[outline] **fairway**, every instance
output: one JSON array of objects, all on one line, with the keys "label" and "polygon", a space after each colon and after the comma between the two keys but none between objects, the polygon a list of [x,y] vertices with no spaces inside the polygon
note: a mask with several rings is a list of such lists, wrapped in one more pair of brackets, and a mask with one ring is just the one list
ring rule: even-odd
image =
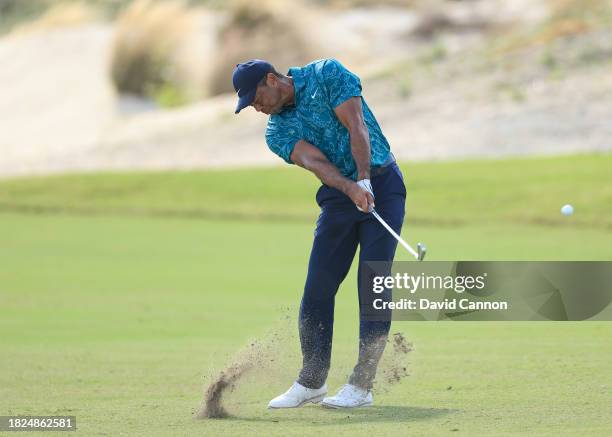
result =
[{"label": "fairway", "polygon": [[[471,323],[463,322],[394,322],[392,332],[402,331],[416,348],[409,355],[409,378],[375,392],[375,407],[351,411],[330,411],[314,406],[288,411],[268,411],[266,402],[289,386],[299,367],[296,338],[283,351],[288,357],[261,378],[257,373],[228,398],[229,419],[197,421],[192,416],[201,401],[206,377],[222,369],[235,353],[290,316],[288,326],[297,331],[295,316],[302,290],[317,211],[313,198],[317,181],[294,168],[226,171],[76,175],[0,181],[0,334],[3,348],[0,363],[0,410],[7,414],[76,415],[79,435],[281,435],[324,433],[331,435],[513,435],[610,435],[612,431],[612,324],[608,322]],[[410,242],[426,241],[429,260],[612,260],[612,195],[611,156],[593,156],[407,165],[408,213],[402,235]],[[343,384],[357,354],[356,274],[353,268],[337,297],[330,390]],[[572,202],[577,213],[569,219],[558,213],[561,204]],[[409,260],[411,256],[398,248],[398,260]]]}]

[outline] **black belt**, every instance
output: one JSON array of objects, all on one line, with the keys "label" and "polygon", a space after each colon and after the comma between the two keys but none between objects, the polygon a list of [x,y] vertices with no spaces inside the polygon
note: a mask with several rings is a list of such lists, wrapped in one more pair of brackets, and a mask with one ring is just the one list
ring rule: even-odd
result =
[{"label": "black belt", "polygon": [[371,168],[370,173],[370,178],[376,177],[381,175],[387,172],[396,162],[397,161],[393,160],[389,162],[382,165],[382,166]]}]

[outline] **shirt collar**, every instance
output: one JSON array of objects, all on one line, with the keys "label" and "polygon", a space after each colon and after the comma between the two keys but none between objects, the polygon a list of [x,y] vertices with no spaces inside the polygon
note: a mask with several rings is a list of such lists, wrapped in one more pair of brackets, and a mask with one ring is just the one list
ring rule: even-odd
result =
[{"label": "shirt collar", "polygon": [[306,85],[306,81],[304,75],[303,69],[298,67],[289,68],[287,75],[292,77],[293,81],[294,89],[294,103],[296,107],[300,101],[304,91]]}]

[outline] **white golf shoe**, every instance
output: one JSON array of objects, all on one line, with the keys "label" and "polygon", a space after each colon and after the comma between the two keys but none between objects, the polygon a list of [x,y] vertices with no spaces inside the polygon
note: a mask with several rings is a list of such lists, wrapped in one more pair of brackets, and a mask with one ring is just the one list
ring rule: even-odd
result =
[{"label": "white golf shoe", "polygon": [[319,403],[327,394],[327,386],[325,383],[321,388],[315,389],[311,389],[303,386],[296,381],[287,392],[273,399],[269,403],[268,408],[274,409],[287,408],[296,408],[304,405],[308,403]]},{"label": "white golf shoe", "polygon": [[371,391],[360,388],[350,384],[345,384],[334,397],[325,397],[322,402],[322,406],[329,408],[351,408],[371,406],[373,402],[373,397]]}]

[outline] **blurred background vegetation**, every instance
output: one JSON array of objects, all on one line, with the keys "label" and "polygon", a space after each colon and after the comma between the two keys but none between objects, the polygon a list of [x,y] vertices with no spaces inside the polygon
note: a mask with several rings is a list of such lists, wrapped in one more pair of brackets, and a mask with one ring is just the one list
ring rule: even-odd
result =
[{"label": "blurred background vegetation", "polygon": [[[110,68],[113,83],[118,92],[150,98],[165,107],[183,105],[206,96],[233,91],[228,77],[236,63],[248,58],[272,58],[283,66],[304,63],[327,52],[316,35],[321,30],[312,26],[320,14],[332,16],[340,11],[379,8],[403,9],[417,12],[418,23],[406,29],[406,35],[423,38],[430,42],[431,50],[416,58],[420,63],[432,63],[446,58],[447,48],[440,41],[439,34],[475,31],[485,32],[496,54],[522,50],[536,45],[544,47],[543,63],[552,70],[559,66],[553,48],[557,40],[610,27],[612,13],[612,3],[607,0],[550,0],[534,3],[545,3],[549,10],[547,17],[534,25],[522,28],[515,26],[521,17],[511,17],[507,20],[484,14],[465,15],[467,10],[458,15],[447,13],[448,5],[478,3],[470,0],[389,0],[378,2],[363,0],[304,0],[289,3],[271,0],[256,2],[244,0],[221,1],[217,0],[89,0],[0,0],[0,34],[33,32],[97,21],[113,24],[115,33]],[[202,36],[200,14],[205,10],[217,13],[214,38],[216,47],[214,59],[206,59],[206,71],[190,71],[185,48],[190,42]],[[400,80],[400,94],[407,97],[410,93],[408,79]],[[351,38],[348,34],[338,33],[337,38]],[[514,96],[520,99],[520,92],[515,91]]]},{"label": "blurred background vegetation", "polygon": [[271,163],[275,159],[265,151],[262,125],[248,113],[238,119],[233,114],[231,74],[236,63],[252,58],[269,59],[279,71],[325,57],[336,57],[362,78],[366,98],[375,111],[399,158],[418,159],[582,152],[609,150],[609,106],[605,96],[612,85],[609,73],[612,56],[612,0],[388,0],[380,2],[361,0],[300,0],[296,2],[232,0],[0,0],[0,84],[4,98],[0,103],[0,115],[5,123],[0,142],[5,161],[0,163],[0,175],[58,172],[65,170],[198,167]]}]

